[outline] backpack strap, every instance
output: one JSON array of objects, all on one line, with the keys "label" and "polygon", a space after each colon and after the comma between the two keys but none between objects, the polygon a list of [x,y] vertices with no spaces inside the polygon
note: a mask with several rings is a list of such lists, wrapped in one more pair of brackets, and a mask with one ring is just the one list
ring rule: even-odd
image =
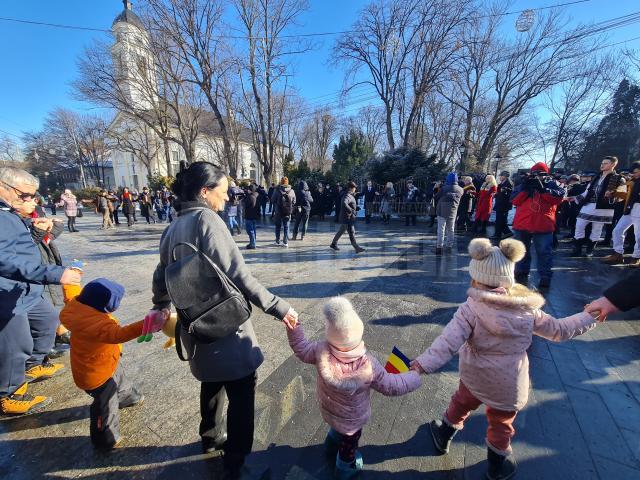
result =
[{"label": "backpack strap", "polygon": [[194,344],[193,352],[190,357],[185,357],[184,353],[183,348],[181,337],[182,324],[179,315],[176,324],[174,333],[176,350],[178,356],[181,361],[189,361],[193,359],[195,355],[196,346]]}]

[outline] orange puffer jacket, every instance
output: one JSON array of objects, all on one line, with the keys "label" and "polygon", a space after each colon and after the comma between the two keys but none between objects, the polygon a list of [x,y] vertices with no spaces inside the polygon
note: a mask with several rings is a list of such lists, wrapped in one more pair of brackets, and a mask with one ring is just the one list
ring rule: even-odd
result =
[{"label": "orange puffer jacket", "polygon": [[82,390],[92,390],[101,386],[115,373],[122,350],[120,343],[129,341],[141,335],[143,320],[122,327],[114,316],[108,313],[101,312],[89,306],[83,304],[76,299],[82,288],[78,286],[64,286],[65,305],[60,314],[60,322],[71,331],[71,346],[70,357],[72,373],[75,384]]}]

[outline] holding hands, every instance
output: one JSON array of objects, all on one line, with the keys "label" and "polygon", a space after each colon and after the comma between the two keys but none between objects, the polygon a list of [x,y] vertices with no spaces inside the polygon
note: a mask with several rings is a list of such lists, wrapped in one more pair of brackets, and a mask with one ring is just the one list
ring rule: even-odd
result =
[{"label": "holding hands", "polygon": [[619,309],[604,296],[586,305],[584,311],[592,315],[600,322],[606,321],[608,315],[619,311]]},{"label": "holding hands", "polygon": [[292,330],[296,328],[298,324],[298,313],[291,307],[285,316],[282,320],[285,324],[285,325],[288,330]]},{"label": "holding hands", "polygon": [[412,360],[410,364],[410,369],[420,374],[426,374],[425,370],[422,367],[416,360]]},{"label": "holding hands", "polygon": [[153,337],[153,333],[160,331],[168,319],[169,319],[170,313],[168,309],[156,310],[153,309],[148,312],[143,321],[142,335],[137,340],[138,343],[149,342]]}]

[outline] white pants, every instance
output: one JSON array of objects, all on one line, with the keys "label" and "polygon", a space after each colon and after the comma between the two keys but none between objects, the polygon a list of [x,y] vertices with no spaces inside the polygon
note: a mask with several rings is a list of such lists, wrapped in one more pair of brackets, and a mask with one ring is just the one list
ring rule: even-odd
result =
[{"label": "white pants", "polygon": [[598,222],[593,222],[589,221],[579,218],[577,218],[574,238],[577,240],[584,239],[586,227],[591,223],[592,227],[590,238],[591,241],[598,242],[601,237],[602,231],[606,223]]},{"label": "white pants", "polygon": [[438,216],[437,219],[437,237],[436,246],[441,247],[445,246],[448,247],[452,247],[454,243],[454,237],[455,219],[450,218],[446,218]]},{"label": "white pants", "polygon": [[631,215],[623,215],[618,222],[613,231],[613,237],[614,251],[620,254],[624,254],[624,242],[627,230],[633,225],[635,238],[635,247],[632,256],[637,259],[640,258],[640,217],[631,217]]}]

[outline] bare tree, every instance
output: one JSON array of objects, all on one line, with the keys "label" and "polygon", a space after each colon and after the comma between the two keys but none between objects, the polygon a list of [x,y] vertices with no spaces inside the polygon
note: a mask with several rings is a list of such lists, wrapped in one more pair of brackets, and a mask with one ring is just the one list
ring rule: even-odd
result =
[{"label": "bare tree", "polygon": [[329,151],[329,147],[335,139],[338,129],[338,121],[328,108],[321,108],[316,110],[303,127],[299,141],[301,148],[301,158],[305,160],[312,169],[319,169],[324,171],[330,166]]},{"label": "bare tree", "polygon": [[382,139],[385,135],[385,128],[384,109],[380,107],[375,107],[370,105],[362,108],[358,111],[356,115],[343,118],[341,122],[341,133],[347,136],[350,131],[355,131],[362,134],[372,151],[379,151],[382,147],[381,145]]},{"label": "bare tree", "polygon": [[283,118],[285,109],[282,99],[276,106],[277,88],[281,88],[280,95],[286,95],[286,87],[287,69],[286,58],[290,55],[304,51],[304,46],[296,50],[297,41],[282,38],[286,29],[294,23],[303,11],[307,10],[307,2],[303,0],[235,0],[235,6],[243,28],[246,44],[242,50],[244,54],[241,66],[246,75],[242,75],[245,104],[245,119],[250,124],[255,140],[255,151],[262,166],[263,175],[266,181],[272,181],[278,160],[276,155],[279,131],[278,126],[278,117]]},{"label": "bare tree", "polygon": [[549,91],[545,96],[545,108],[551,115],[551,119],[546,126],[552,151],[549,163],[552,168],[561,163],[573,152],[581,141],[581,137],[593,120],[604,112],[613,92],[611,87],[616,85],[621,73],[619,61],[614,57],[607,55],[598,57],[594,56],[586,59],[575,65],[574,74],[570,79],[560,85],[557,92]]},{"label": "bare tree", "polygon": [[[403,86],[401,81],[410,55],[415,47],[415,40],[418,33],[413,27],[414,18],[413,12],[420,9],[421,2],[417,0],[376,0],[363,9],[350,31],[339,38],[334,48],[333,55],[335,64],[346,62],[347,68],[344,91],[347,93],[356,86],[362,84],[372,85],[384,106],[387,142],[390,150],[396,147],[393,118]],[[354,82],[362,68],[370,74],[361,81]]]},{"label": "bare tree", "polygon": [[20,149],[17,142],[15,141],[7,135],[5,134],[0,136],[0,161],[2,165],[7,165],[12,164],[21,160]]},{"label": "bare tree", "polygon": [[492,69],[494,73],[494,107],[476,159],[482,169],[493,151],[501,131],[514,119],[519,115],[527,104],[541,93],[552,87],[565,81],[572,76],[576,60],[582,58],[586,47],[580,35],[569,34],[564,32],[565,23],[557,10],[553,9],[540,18],[533,28],[516,39],[514,43],[499,42],[498,47],[505,55],[492,61]]},{"label": "bare tree", "polygon": [[135,155],[146,167],[148,172],[153,173],[159,171],[158,167],[157,160],[163,148],[162,141],[157,135],[154,130],[145,124],[137,122],[124,122],[116,128],[109,130],[108,138],[112,148]]}]

